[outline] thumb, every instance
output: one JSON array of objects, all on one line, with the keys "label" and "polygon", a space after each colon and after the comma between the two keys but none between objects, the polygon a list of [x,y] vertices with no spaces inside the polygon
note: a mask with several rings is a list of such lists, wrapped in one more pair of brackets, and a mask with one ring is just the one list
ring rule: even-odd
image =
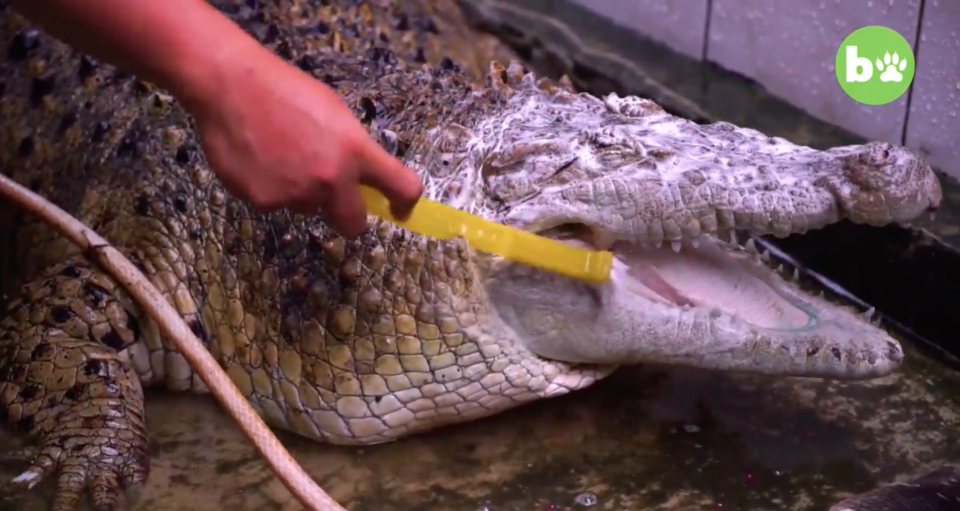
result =
[{"label": "thumb", "polygon": [[360,181],[379,190],[389,201],[392,215],[401,220],[407,219],[422,194],[423,188],[420,178],[414,171],[406,167],[396,158],[385,151],[371,138],[365,145],[365,153],[360,175]]}]

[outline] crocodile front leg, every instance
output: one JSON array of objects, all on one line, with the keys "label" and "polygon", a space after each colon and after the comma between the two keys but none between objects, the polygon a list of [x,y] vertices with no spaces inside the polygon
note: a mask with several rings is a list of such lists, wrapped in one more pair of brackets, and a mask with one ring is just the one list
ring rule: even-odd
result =
[{"label": "crocodile front leg", "polygon": [[8,308],[0,325],[0,417],[35,441],[36,449],[28,469],[13,480],[11,490],[30,488],[48,475],[56,474],[57,488],[51,507],[52,511],[74,511],[84,493],[89,491],[94,509],[115,509],[122,487],[131,493],[143,486],[149,471],[143,393],[139,377],[127,360],[124,350],[140,341],[142,335],[139,320],[129,300],[112,279],[80,257],[50,268],[37,279],[23,286]]}]

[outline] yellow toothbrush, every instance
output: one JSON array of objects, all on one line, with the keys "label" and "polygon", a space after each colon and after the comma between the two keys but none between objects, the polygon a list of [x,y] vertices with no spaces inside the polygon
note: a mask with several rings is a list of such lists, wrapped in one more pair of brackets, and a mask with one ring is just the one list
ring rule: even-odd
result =
[{"label": "yellow toothbrush", "polygon": [[361,194],[369,213],[389,221],[418,234],[439,239],[464,238],[475,249],[499,255],[507,259],[590,282],[601,283],[609,281],[614,256],[608,251],[593,251],[574,247],[534,234],[501,224],[496,223],[429,199],[421,198],[407,221],[400,221],[391,216],[388,200],[374,188],[361,186]]}]

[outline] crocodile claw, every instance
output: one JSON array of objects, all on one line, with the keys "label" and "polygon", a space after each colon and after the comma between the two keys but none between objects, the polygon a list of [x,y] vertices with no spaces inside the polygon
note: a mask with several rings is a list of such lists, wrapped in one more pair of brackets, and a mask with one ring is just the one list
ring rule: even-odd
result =
[{"label": "crocodile claw", "polygon": [[65,431],[49,436],[39,449],[22,449],[3,457],[12,460],[24,460],[24,456],[34,453],[28,468],[6,484],[0,493],[5,496],[12,496],[32,488],[50,474],[56,474],[56,490],[49,508],[53,511],[74,511],[80,507],[81,498],[87,491],[91,498],[92,509],[100,511],[110,511],[124,507],[132,508],[137,502],[149,472],[149,460],[145,447],[137,442],[118,442],[112,430],[102,429],[90,436],[73,436],[73,432]]}]

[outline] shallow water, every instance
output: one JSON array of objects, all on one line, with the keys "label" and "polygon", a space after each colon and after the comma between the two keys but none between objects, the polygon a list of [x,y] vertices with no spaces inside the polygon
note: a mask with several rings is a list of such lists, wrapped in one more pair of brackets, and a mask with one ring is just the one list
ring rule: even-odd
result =
[{"label": "shallow water", "polygon": [[[782,510],[824,511],[843,496],[960,459],[960,376],[910,350],[909,361],[899,374],[868,382],[828,382],[810,379],[779,379],[664,368],[626,368],[590,389],[569,396],[543,401],[491,418],[384,445],[359,449],[326,446],[284,434],[280,439],[330,494],[352,511],[463,511],[615,510]],[[153,472],[137,509],[144,511],[196,510],[291,511],[302,509],[273,475],[241,433],[211,397],[152,392],[148,400],[148,421],[153,443]],[[45,484],[17,503],[0,504],[1,511],[40,511],[53,486]],[[4,479],[17,473],[2,467]]]}]

